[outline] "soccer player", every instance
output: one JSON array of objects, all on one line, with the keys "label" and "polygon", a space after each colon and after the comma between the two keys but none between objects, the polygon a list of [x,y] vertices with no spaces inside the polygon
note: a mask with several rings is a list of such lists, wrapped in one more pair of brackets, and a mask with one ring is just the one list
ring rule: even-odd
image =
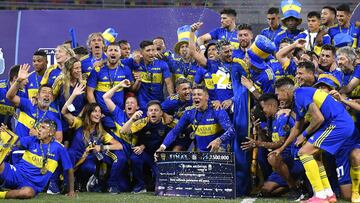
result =
[{"label": "soccer player", "polygon": [[152,171],[152,177],[155,178],[156,166],[154,162],[154,157],[155,151],[159,148],[165,137],[171,128],[165,124],[162,118],[163,114],[161,107],[161,102],[153,100],[148,103],[147,110],[147,117],[140,119],[143,113],[142,111],[137,111],[130,119],[121,129],[120,133],[128,133],[135,134],[138,140],[135,146],[132,148],[133,152],[130,157],[133,176],[134,186],[132,191],[135,193],[139,193],[146,192],[144,180],[144,166],[148,166]]},{"label": "soccer player", "polygon": [[[295,62],[294,57],[292,54],[296,48],[302,49],[306,46],[306,41],[303,39],[299,39],[294,42],[289,44],[286,41],[280,44],[283,45],[279,47],[279,51],[276,53],[276,57],[280,64],[281,64],[282,70],[276,69],[275,74],[285,76],[292,77],[290,76],[295,76],[297,70],[297,66]],[[273,69],[276,67],[274,64],[270,64]],[[279,71],[279,73],[276,72]]]},{"label": "soccer player", "polygon": [[88,76],[92,70],[96,67],[101,66],[106,60],[106,56],[104,52],[105,45],[105,41],[102,35],[102,33],[98,32],[96,33],[91,33],[88,37],[87,41],[87,45],[90,50],[90,54],[87,55],[81,58],[81,63],[82,73],[86,73]]},{"label": "soccer player", "polygon": [[340,33],[344,33],[352,37],[353,39],[353,48],[357,48],[358,44],[357,39],[359,34],[359,30],[356,26],[355,24],[350,22],[351,13],[350,8],[348,4],[342,4],[336,8],[337,12],[336,11],[336,16],[338,23],[338,25],[333,25],[335,26],[328,28],[328,33],[332,40],[334,40],[335,35],[339,34]]},{"label": "soccer player", "polygon": [[68,106],[71,105],[76,97],[84,93],[85,85],[78,84],[62,109],[62,114],[71,127],[75,129],[74,139],[69,149],[69,153],[73,164],[78,171],[77,174],[80,178],[82,183],[89,181],[87,185],[87,191],[95,191],[97,179],[101,177],[94,172],[101,170],[100,167],[101,163],[105,163],[109,166],[107,182],[107,192],[114,193],[123,192],[128,190],[127,165],[127,159],[125,153],[122,151],[123,147],[121,143],[116,140],[108,133],[103,128],[101,122],[101,109],[99,105],[95,103],[86,104],[81,117],[74,117],[68,110]]},{"label": "soccer player", "polygon": [[[81,84],[86,85],[86,80],[82,78],[83,76],[81,70],[81,62],[77,58],[73,57],[69,59],[64,63],[64,67],[62,70],[62,74],[60,74],[55,81],[52,88],[53,90],[53,94],[54,98],[58,100],[59,108],[62,108],[74,90],[74,89],[77,84]],[[78,116],[83,109],[85,105],[86,99],[86,94],[82,94],[74,99],[70,108],[71,112],[74,116]],[[62,120],[62,126],[64,138],[64,141],[68,141],[71,143],[73,135],[73,131],[69,128],[68,123],[64,120]]]},{"label": "soccer player", "polygon": [[[184,78],[180,78],[176,80],[176,94],[168,97],[161,105],[164,112],[169,115],[173,116],[173,118],[179,120],[183,114],[186,109],[191,108],[193,101],[192,103],[191,94],[191,85],[190,81]],[[190,137],[190,133],[193,131],[189,128],[187,128],[187,130],[179,136],[177,138],[174,144],[173,151],[186,151],[189,147],[194,139]]]},{"label": "soccer player", "polygon": [[[3,123],[13,130],[16,127],[12,124],[11,120],[15,114],[15,108],[11,101],[9,101],[6,97],[6,95],[11,85],[13,85],[16,81],[18,76],[19,68],[20,70],[20,65],[15,65],[10,69],[9,74],[9,78],[6,80],[0,80],[0,123]],[[27,95],[25,91],[25,87],[28,82],[28,80],[23,80],[19,85],[19,89],[16,94],[21,97],[27,97]]]},{"label": "soccer player", "polygon": [[141,52],[143,59],[138,66],[134,66],[130,67],[134,73],[135,81],[132,88],[136,93],[140,108],[142,111],[146,111],[147,103],[151,100],[156,100],[160,101],[160,102],[164,100],[163,88],[163,84],[165,83],[168,94],[171,95],[174,93],[174,88],[169,68],[166,62],[159,60],[155,58],[156,51],[153,42],[149,41],[142,41],[140,44]]},{"label": "soccer player", "polygon": [[233,50],[233,58],[235,58],[244,59],[246,54],[247,49],[249,49],[253,39],[253,34],[251,26],[247,24],[242,24],[237,27],[238,32],[237,33],[237,37],[239,41],[239,48]]},{"label": "soccer player", "polygon": [[15,129],[15,133],[20,137],[31,135],[36,135],[39,133],[38,130],[39,125],[42,121],[46,119],[50,119],[57,123],[57,128],[55,134],[55,139],[60,142],[61,142],[63,138],[62,133],[62,127],[58,115],[50,110],[50,105],[53,100],[52,87],[45,85],[41,85],[38,92],[37,96],[37,100],[36,104],[32,104],[32,102],[26,97],[16,95],[23,82],[27,79],[29,75],[28,73],[30,66],[29,64],[25,64],[20,66],[17,79],[11,86],[6,95],[6,98],[10,100],[14,105],[20,109],[20,113],[18,119],[18,123]]},{"label": "soccer player", "polygon": [[[197,61],[199,65],[205,67],[204,69],[199,69],[196,77],[195,84],[201,84],[203,79],[206,87],[211,91],[210,98],[212,104],[215,109],[223,108],[230,111],[230,108],[233,104],[233,97],[234,95],[232,85],[232,77],[235,77],[235,73],[233,70],[237,69],[241,69],[239,62],[233,62],[231,45],[229,41],[223,41],[218,42],[217,47],[219,54],[219,59],[215,60],[208,59],[203,55],[195,50],[195,46],[192,40],[190,40],[190,53],[193,58]],[[197,30],[201,27],[202,23],[199,22],[192,25],[191,36]]]},{"label": "soccer player", "polygon": [[[347,112],[343,105],[338,102],[324,91],[309,87],[303,87],[295,89],[293,81],[288,78],[282,78],[277,81],[275,85],[277,95],[279,100],[285,103],[294,105],[296,116],[296,121],[295,125],[292,129],[288,138],[280,148],[270,153],[278,155],[297,138],[295,145],[300,145],[304,142],[298,153],[300,159],[305,169],[306,174],[314,190],[314,196],[306,202],[335,202],[336,198],[332,190],[323,165],[321,161],[316,161],[313,156],[318,153],[320,149],[328,152],[333,155],[337,153],[341,148],[351,137],[355,127],[350,115]],[[308,127],[303,131],[305,115],[307,112],[312,118]]]},{"label": "soccer player", "polygon": [[319,13],[315,11],[312,11],[308,13],[307,18],[307,23],[308,29],[298,35],[297,38],[301,38],[305,39],[305,49],[309,51],[313,51],[318,55],[320,54],[321,50],[321,46],[325,44],[331,44],[331,40],[329,36],[330,35],[323,35],[322,37],[321,44],[319,44],[317,39],[320,31],[320,13]]},{"label": "soccer player", "polygon": [[322,29],[326,31],[327,33],[328,29],[328,28],[332,27],[335,24],[336,20],[336,9],[330,6],[324,6],[321,11],[321,24],[323,27]]},{"label": "soccer player", "polygon": [[36,97],[38,90],[40,86],[40,83],[45,72],[47,68],[47,57],[46,53],[42,50],[37,50],[33,55],[32,62],[33,68],[34,66],[34,71],[31,73],[30,74],[28,78],[28,83],[25,87],[26,90],[28,95],[28,97],[31,101],[34,97]]},{"label": "soccer player", "polygon": [[75,197],[74,186],[74,174],[72,165],[68,153],[64,147],[53,138],[57,129],[57,125],[54,121],[47,119],[40,121],[38,133],[36,136],[30,136],[22,135],[18,143],[19,148],[25,150],[25,152],[21,159],[17,164],[11,165],[9,163],[3,162],[0,166],[0,179],[2,182],[4,188],[9,188],[12,190],[0,192],[0,199],[27,199],[35,197],[38,193],[42,192],[47,185],[50,178],[59,165],[61,165],[62,169],[67,172],[68,191],[67,195],[71,197]]},{"label": "soccer player", "polygon": [[122,59],[129,58],[130,56],[131,51],[131,47],[129,42],[125,40],[121,40],[117,43],[120,45],[120,52],[121,54],[120,59]]},{"label": "soccer player", "polygon": [[128,93],[130,95],[125,97],[125,109],[122,109],[113,102],[111,98],[118,90],[124,88],[129,87],[130,83],[128,80],[123,80],[103,95],[103,98],[106,105],[110,112],[111,118],[113,119],[116,128],[111,131],[114,138],[120,142],[123,146],[123,150],[129,157],[132,151],[132,146],[136,140],[130,134],[126,134],[120,133],[122,127],[139,109],[138,101],[135,96]]},{"label": "soccer player", "polygon": [[310,87],[314,85],[316,81],[315,70],[314,64],[311,62],[307,62],[307,61],[305,62],[300,62],[298,65],[298,67],[296,73],[296,81],[298,86],[303,87]]},{"label": "soccer player", "polygon": [[64,66],[65,61],[72,57],[75,57],[75,54],[73,50],[64,45],[59,45],[55,50],[55,54],[56,64],[55,64],[51,66],[47,69],[46,70],[40,83],[40,85],[47,85],[52,86],[56,78],[60,75],[61,71]]},{"label": "soccer player", "polygon": [[196,72],[198,68],[199,68],[194,60],[190,55],[189,46],[189,42],[184,40],[181,40],[175,44],[174,49],[175,53],[181,57],[173,59],[169,59],[167,62],[170,70],[173,75],[173,81],[175,82],[179,78],[185,78],[192,82],[193,83]]},{"label": "soccer player", "polygon": [[[322,46],[321,52],[319,58],[319,68],[317,69],[318,73],[330,73],[336,77],[341,83],[343,80],[344,75],[342,71],[338,70],[337,71],[336,56],[336,51],[335,47],[329,44],[326,44]],[[340,85],[342,86],[342,82]]]},{"label": "soccer player", "polygon": [[269,39],[274,42],[275,37],[277,34],[285,29],[280,23],[279,20],[279,9],[274,7],[272,7],[268,9],[267,14],[267,22],[269,27],[264,29],[260,32],[260,34],[265,36]]},{"label": "soccer player", "polygon": [[[267,196],[275,196],[283,192],[284,187],[289,187],[290,191],[289,198],[295,200],[299,198],[301,192],[296,184],[296,177],[300,175],[302,166],[300,162],[293,159],[297,156],[292,152],[295,150],[293,144],[283,151],[280,156],[276,156],[272,155],[268,156],[267,160],[274,170],[264,184],[261,190],[262,195]],[[267,120],[268,129],[271,133],[271,142],[262,141],[249,138],[247,142],[242,142],[242,149],[250,149],[256,147],[262,147],[269,150],[273,150],[279,148],[283,144],[295,122],[291,115],[281,114],[277,113],[279,108],[279,102],[275,94],[265,94],[260,97],[259,102]]]},{"label": "soccer player", "polygon": [[166,46],[164,37],[158,36],[159,37],[155,37],[152,42],[155,48],[156,52],[155,54],[156,58],[167,61],[173,58],[173,53],[172,55],[171,51],[166,51]]},{"label": "soccer player", "polygon": [[236,22],[236,16],[237,14],[235,10],[230,8],[225,8],[220,12],[221,18],[221,27],[214,30],[201,36],[197,39],[197,43],[202,51],[205,51],[205,47],[204,43],[211,40],[219,40],[217,41],[223,40],[228,41],[232,44],[232,49],[238,49],[239,47],[239,42],[237,37]]},{"label": "soccer player", "polygon": [[[113,87],[121,81],[126,79],[132,82],[133,78],[130,68],[121,63],[120,58],[120,45],[113,43],[108,45],[106,53],[107,57],[107,63],[100,67],[95,67],[91,72],[87,82],[87,99],[89,103],[93,103],[97,102],[100,106],[105,116],[102,120],[104,127],[109,128],[115,128],[113,121],[110,116],[110,113],[107,108],[102,96]],[[122,110],[124,107],[124,91],[122,89],[115,93],[112,99]]]},{"label": "soccer player", "polygon": [[235,136],[235,131],[233,126],[226,112],[222,109],[214,110],[209,104],[209,96],[207,91],[204,86],[199,85],[192,88],[192,93],[193,101],[195,108],[188,110],[186,110],[181,118],[174,128],[166,136],[166,137],[157,151],[163,151],[170,146],[179,134],[189,125],[191,125],[194,131],[194,135],[196,140],[196,146],[199,151],[208,151],[215,152],[219,151],[220,145],[227,142]]}]

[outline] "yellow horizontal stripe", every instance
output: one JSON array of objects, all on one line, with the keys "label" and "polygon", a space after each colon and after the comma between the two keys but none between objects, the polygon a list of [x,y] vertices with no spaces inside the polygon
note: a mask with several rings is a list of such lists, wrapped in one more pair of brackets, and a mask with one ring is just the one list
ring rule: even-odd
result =
[{"label": "yellow horizontal stripe", "polygon": [[284,13],[288,11],[292,11],[291,10],[298,12],[296,13],[301,13],[301,7],[298,6],[293,4],[288,4],[290,5],[286,5],[282,7],[283,14]]},{"label": "yellow horizontal stripe", "polygon": [[[98,82],[96,87],[95,89],[96,91],[105,92],[109,91],[112,87],[110,82]],[[115,81],[114,83],[114,87],[115,86],[120,83],[119,81]],[[119,90],[116,91],[118,92],[123,91],[123,89],[119,89]]]},{"label": "yellow horizontal stripe", "polygon": [[257,46],[255,43],[253,43],[250,48],[251,52],[252,51],[258,56],[263,59],[266,59],[270,54],[263,51],[259,48]]},{"label": "yellow horizontal stripe", "polygon": [[[25,152],[22,158],[27,162],[34,166],[38,168],[42,168],[43,162],[43,157],[32,153],[29,151],[25,151]],[[57,161],[56,161],[52,159],[48,158],[47,162],[45,166],[46,166],[47,170],[53,173],[56,169],[58,165]]]},{"label": "yellow horizontal stripe", "polygon": [[18,122],[22,124],[28,128],[30,129],[31,128],[35,125],[36,121],[36,120],[24,112],[22,111],[20,111],[19,118],[18,117]]},{"label": "yellow horizontal stripe", "polygon": [[239,47],[239,43],[237,42],[230,41],[230,43],[233,49],[238,49]]},{"label": "yellow horizontal stripe", "polygon": [[222,130],[222,127],[218,124],[210,124],[206,125],[199,125],[196,130],[195,134],[198,136],[210,136],[215,134]]},{"label": "yellow horizontal stripe", "polygon": [[323,91],[324,90],[317,89],[319,90],[316,90],[313,96],[313,100],[316,106],[320,109],[323,103],[328,95],[328,94]]},{"label": "yellow horizontal stripe", "polygon": [[152,78],[148,76],[149,75],[145,72],[140,72],[141,74],[141,82],[148,83],[152,83],[150,82],[155,83],[162,84],[163,78],[162,73],[155,73],[151,74],[152,76]]}]

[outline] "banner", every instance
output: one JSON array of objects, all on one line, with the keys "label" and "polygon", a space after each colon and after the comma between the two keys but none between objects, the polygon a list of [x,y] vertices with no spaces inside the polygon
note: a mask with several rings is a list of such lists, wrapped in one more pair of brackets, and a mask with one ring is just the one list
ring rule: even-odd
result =
[{"label": "banner", "polygon": [[231,199],[235,198],[236,193],[235,184],[235,161],[233,153],[221,153],[199,152],[162,152],[158,154],[155,194],[161,196],[177,196],[190,197],[213,198]]}]

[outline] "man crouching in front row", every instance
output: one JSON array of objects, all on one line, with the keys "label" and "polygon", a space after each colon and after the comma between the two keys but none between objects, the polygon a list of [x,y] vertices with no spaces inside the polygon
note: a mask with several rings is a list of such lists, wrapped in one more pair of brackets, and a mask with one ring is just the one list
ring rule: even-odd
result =
[{"label": "man crouching in front row", "polygon": [[[67,195],[71,197],[75,196],[74,189],[74,178],[72,165],[68,154],[64,146],[55,140],[54,137],[57,127],[54,121],[47,119],[40,123],[38,133],[36,136],[24,136],[16,143],[20,148],[26,150],[21,160],[15,166],[5,162],[0,164],[0,182],[4,188],[9,188],[9,191],[0,191],[0,199],[29,199],[34,197],[37,193],[42,192],[47,185],[51,176],[59,165],[63,166],[63,171],[67,171],[68,180],[68,191]],[[6,131],[5,127],[1,127],[0,131]]]}]

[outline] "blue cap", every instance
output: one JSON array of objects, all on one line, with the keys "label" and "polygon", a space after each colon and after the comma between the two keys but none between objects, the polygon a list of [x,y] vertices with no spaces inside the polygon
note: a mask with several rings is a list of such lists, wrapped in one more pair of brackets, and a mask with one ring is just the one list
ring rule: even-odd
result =
[{"label": "blue cap", "polygon": [[297,19],[302,20],[301,15],[301,6],[302,6],[298,1],[294,0],[283,0],[281,3],[281,9],[283,13],[283,18],[280,20],[284,20],[290,17],[293,17]]},{"label": "blue cap", "polygon": [[266,37],[262,35],[258,35],[255,39],[255,40],[247,51],[248,56],[250,60],[250,63],[259,69],[266,69],[267,67],[265,60],[267,58],[276,51],[276,47],[274,43],[269,39]]},{"label": "blue cap", "polygon": [[339,33],[334,36],[334,44],[336,48],[339,48],[347,46],[352,46],[353,42],[353,38],[349,35],[345,33]]},{"label": "blue cap", "polygon": [[321,83],[326,85],[330,87],[331,89],[335,89],[335,90],[339,88],[340,87],[340,83],[338,79],[334,76],[332,74],[328,74],[324,73],[325,74],[320,74],[318,77],[318,81],[312,86],[317,87],[320,83],[321,85]]}]

